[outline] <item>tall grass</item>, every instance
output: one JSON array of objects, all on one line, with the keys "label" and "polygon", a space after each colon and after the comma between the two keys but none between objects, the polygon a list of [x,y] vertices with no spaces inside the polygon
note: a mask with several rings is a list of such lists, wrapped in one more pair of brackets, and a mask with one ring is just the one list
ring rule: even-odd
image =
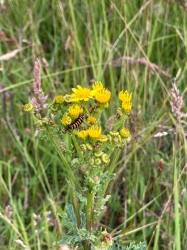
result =
[{"label": "tall grass", "polygon": [[[176,144],[175,134],[176,122],[170,108],[171,79],[177,76],[177,85],[182,95],[186,96],[186,41],[187,35],[186,30],[187,24],[185,3],[171,0],[150,1],[86,1],[63,1],[52,0],[32,1],[6,0],[1,4],[0,27],[0,38],[1,98],[0,114],[1,118],[0,129],[1,138],[0,149],[1,153],[0,168],[0,234],[0,249],[20,249],[21,245],[14,240],[20,239],[30,249],[58,249],[57,243],[64,231],[62,227],[63,221],[60,216],[69,200],[71,191],[66,181],[66,174],[62,171],[58,157],[51,146],[45,140],[41,141],[35,133],[35,127],[23,111],[21,106],[32,98],[33,66],[35,60],[39,58],[43,64],[42,85],[44,91],[51,99],[57,94],[63,94],[77,84],[88,86],[92,78],[101,81],[113,92],[112,109],[108,111],[103,118],[103,125],[116,107],[117,95],[120,89],[127,89],[133,93],[133,108],[129,124],[133,139],[121,158],[114,183],[108,190],[112,195],[100,224],[115,235],[121,235],[124,242],[134,241],[145,241],[150,249],[186,249],[187,244],[186,209],[187,205],[186,186],[187,181],[184,169],[186,162],[186,143],[185,134],[186,124],[185,119],[181,125],[180,144]],[[16,49],[20,50],[14,57],[2,59],[1,56],[11,52]],[[168,132],[166,136],[154,137],[158,132]],[[162,158],[164,164],[163,169],[159,171],[158,167]],[[42,217],[37,223],[33,213]],[[8,211],[7,205],[11,205],[12,213]],[[51,211],[51,215],[46,215],[46,211]],[[165,207],[169,200],[169,207]],[[184,113],[186,108],[184,104]]]}]

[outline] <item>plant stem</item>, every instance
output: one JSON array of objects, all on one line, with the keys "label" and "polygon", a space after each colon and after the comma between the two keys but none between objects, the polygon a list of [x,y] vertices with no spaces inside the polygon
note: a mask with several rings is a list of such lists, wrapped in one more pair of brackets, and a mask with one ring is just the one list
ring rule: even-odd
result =
[{"label": "plant stem", "polygon": [[[114,157],[112,162],[109,168],[108,173],[111,174],[112,174],[116,166],[116,164],[120,155],[121,151],[121,150],[122,149],[118,148],[114,151]],[[106,181],[103,187],[103,190],[98,193],[98,198],[99,196],[96,206],[97,210],[98,209],[100,208],[102,204],[102,200],[105,194],[105,193],[110,181],[108,181],[110,180]]]},{"label": "plant stem", "polygon": [[[117,148],[114,153],[114,157],[112,162],[110,166],[108,171],[110,175],[111,174],[112,174],[116,166],[116,164],[120,155],[122,150],[119,148]],[[108,182],[109,184],[109,181]]]},{"label": "plant stem", "polygon": [[[92,228],[93,207],[94,194],[91,188],[89,188],[89,190],[87,192],[87,200],[86,215],[86,226],[88,231],[91,232]],[[91,187],[90,184],[89,186]]]},{"label": "plant stem", "polygon": [[65,167],[67,172],[68,172],[70,182],[72,186],[72,190],[73,202],[74,210],[76,215],[77,223],[78,227],[80,227],[81,223],[80,217],[80,213],[78,203],[77,198],[75,194],[75,190],[73,189],[74,185],[80,192],[80,188],[79,185],[76,180],[72,170],[71,169],[64,155],[60,149],[59,148],[53,136],[53,135],[50,134],[46,128],[46,131],[49,137],[51,142],[53,145],[55,149],[58,153]]},{"label": "plant stem", "polygon": [[73,200],[73,205],[76,217],[77,223],[78,228],[80,228],[81,224],[80,213],[79,208],[79,204],[76,196],[74,191],[72,192]]},{"label": "plant stem", "polygon": [[80,148],[77,142],[77,140],[75,136],[73,135],[72,134],[72,139],[78,154],[78,155],[81,160],[85,160],[84,159],[82,152],[81,153]]},{"label": "plant stem", "polygon": [[[86,227],[87,231],[91,233],[92,229],[93,219],[93,208],[94,196],[94,192],[92,190],[92,184],[90,181],[88,184],[87,198],[86,215]],[[85,242],[84,249],[87,250],[91,250],[91,245],[89,241],[88,240]]]},{"label": "plant stem", "polygon": [[51,141],[51,142],[53,145],[55,149],[58,153],[65,167],[65,171],[69,173],[68,174],[70,178],[71,184],[74,184],[78,191],[81,191],[80,187],[75,177],[73,172],[70,167],[64,155],[58,146],[55,140],[54,141],[54,137],[46,130]]}]

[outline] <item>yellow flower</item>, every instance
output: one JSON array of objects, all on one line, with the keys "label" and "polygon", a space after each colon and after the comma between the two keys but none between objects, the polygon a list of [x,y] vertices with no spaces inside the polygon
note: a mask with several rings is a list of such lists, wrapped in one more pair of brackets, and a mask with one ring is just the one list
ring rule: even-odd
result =
[{"label": "yellow flower", "polygon": [[102,127],[97,127],[91,126],[88,130],[88,134],[91,138],[96,139],[100,137],[102,129],[100,128]]},{"label": "yellow flower", "polygon": [[71,124],[72,120],[70,116],[65,115],[65,116],[62,117],[61,122],[64,126],[66,126],[70,124]]},{"label": "yellow flower", "polygon": [[124,128],[120,130],[120,135],[124,138],[128,138],[130,135],[130,131],[128,129]]},{"label": "yellow flower", "polygon": [[106,103],[110,100],[111,94],[111,92],[107,89],[103,89],[99,90],[96,94],[95,99],[100,103]]},{"label": "yellow flower", "polygon": [[55,97],[55,102],[59,104],[64,102],[64,97],[61,95],[59,95]]},{"label": "yellow flower", "polygon": [[123,91],[122,90],[119,94],[119,97],[120,101],[125,102],[130,102],[132,98],[132,93],[129,94],[127,90]]},{"label": "yellow flower", "polygon": [[71,100],[72,102],[76,101],[74,102],[79,101],[88,101],[91,97],[92,99],[95,94],[94,90],[90,90],[89,88],[84,88],[79,85],[77,85],[77,88],[72,88],[73,93],[74,92],[71,96]]},{"label": "yellow flower", "polygon": [[83,113],[83,108],[76,104],[72,105],[71,105],[68,110],[70,115],[76,117],[80,116],[78,115],[82,113]]},{"label": "yellow flower", "polygon": [[26,104],[22,107],[24,107],[24,111],[28,112],[32,112],[34,110],[34,106],[32,104],[28,103],[29,104]]},{"label": "yellow flower", "polygon": [[88,131],[86,130],[82,130],[78,132],[77,135],[80,139],[85,140],[88,135]]},{"label": "yellow flower", "polygon": [[98,91],[104,89],[103,84],[100,82],[97,81],[93,83],[92,86],[93,90],[95,90],[97,94],[97,90]]},{"label": "yellow flower", "polygon": [[91,124],[96,124],[97,123],[97,119],[95,117],[91,116],[87,118],[87,122]]},{"label": "yellow flower", "polygon": [[131,111],[132,107],[132,103],[130,102],[122,102],[122,107],[123,111],[127,112],[128,113]]}]

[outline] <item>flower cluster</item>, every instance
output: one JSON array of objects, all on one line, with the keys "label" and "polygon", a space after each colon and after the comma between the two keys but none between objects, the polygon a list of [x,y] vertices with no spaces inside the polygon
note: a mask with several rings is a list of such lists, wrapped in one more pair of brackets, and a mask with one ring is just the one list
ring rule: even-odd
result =
[{"label": "flower cluster", "polygon": [[[77,88],[72,88],[72,94],[61,95],[57,95],[54,99],[52,103],[48,106],[55,115],[60,122],[61,120],[61,125],[59,125],[59,129],[63,132],[68,132],[76,134],[79,139],[84,140],[90,142],[90,141],[94,142],[98,140],[103,141],[107,141],[112,142],[111,135],[105,138],[102,134],[102,129],[99,123],[100,116],[103,110],[108,107],[108,103],[111,97],[111,93],[106,87],[105,89],[101,82],[94,82],[92,85],[92,89],[84,87],[78,85]],[[116,117],[120,120],[124,120],[124,117],[128,115],[132,107],[131,98],[132,100],[132,93],[129,94],[127,90],[119,92],[119,100],[121,103],[121,107],[117,112]],[[115,138],[115,143],[121,141],[120,137],[124,139],[130,138],[130,134],[128,130],[122,127],[121,127],[119,132],[115,131],[118,133],[118,138],[119,139]],[[33,112],[36,107],[29,103],[24,106],[24,110],[28,112]],[[118,116],[120,112],[122,115]],[[114,126],[115,129],[115,123]]]},{"label": "flower cluster", "polygon": [[122,111],[126,114],[127,114],[131,111],[132,107],[131,98],[132,100],[132,92],[130,95],[127,90],[125,91],[121,91],[119,94],[119,99],[121,102]]}]

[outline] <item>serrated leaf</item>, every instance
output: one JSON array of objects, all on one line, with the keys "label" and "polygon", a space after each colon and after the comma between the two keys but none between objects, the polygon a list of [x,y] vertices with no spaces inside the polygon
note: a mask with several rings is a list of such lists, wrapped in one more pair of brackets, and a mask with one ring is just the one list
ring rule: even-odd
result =
[{"label": "serrated leaf", "polygon": [[86,205],[87,203],[87,198],[82,195],[81,194],[77,192],[77,194],[76,192],[77,196],[79,199],[82,205]]},{"label": "serrated leaf", "polygon": [[64,245],[70,244],[74,238],[74,236],[71,236],[67,235],[63,237],[59,242],[59,244]]},{"label": "serrated leaf", "polygon": [[138,243],[140,244],[135,245],[135,242],[132,242],[128,245],[130,246],[124,247],[126,246],[121,246],[119,239],[118,237],[113,243],[113,244],[110,248],[109,250],[145,250],[146,248],[146,244],[143,242]]},{"label": "serrated leaf", "polygon": [[81,222],[82,228],[86,228],[86,217],[84,213],[82,211],[80,214],[81,218]]},{"label": "serrated leaf", "polygon": [[75,217],[75,215],[73,206],[70,204],[68,204],[65,209],[66,212],[64,213],[63,218],[64,222],[64,226],[68,227],[69,230],[70,228],[69,233],[77,227],[76,215]]}]

